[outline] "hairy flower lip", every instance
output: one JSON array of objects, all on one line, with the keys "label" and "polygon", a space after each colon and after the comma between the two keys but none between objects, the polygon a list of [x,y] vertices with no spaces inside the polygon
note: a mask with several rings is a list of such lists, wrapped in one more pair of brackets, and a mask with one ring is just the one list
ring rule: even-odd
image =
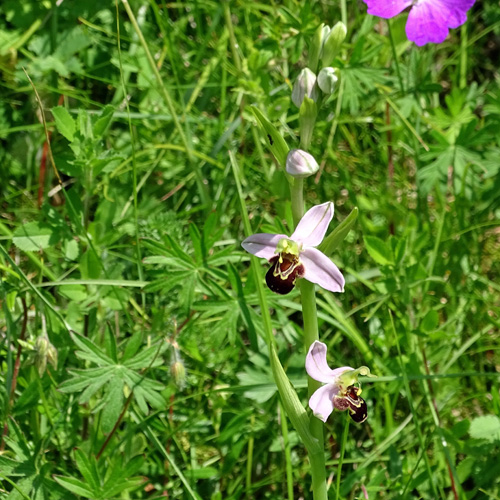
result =
[{"label": "hairy flower lip", "polygon": [[467,19],[467,12],[474,4],[476,0],[395,0],[391,1],[383,0],[364,0],[368,7],[368,14],[388,19],[400,14],[404,9],[411,6],[406,26],[406,32],[408,39],[420,46],[430,43],[442,43],[448,35],[450,28],[456,28],[465,23]]},{"label": "hairy flower lip", "polygon": [[364,422],[367,417],[367,404],[360,396],[361,390],[357,381],[357,373],[367,372],[366,366],[356,370],[348,366],[332,369],[327,364],[327,345],[316,340],[311,346],[306,357],[306,371],[310,377],[325,384],[314,392],[309,400],[309,405],[315,416],[325,423],[334,409],[342,411],[348,410],[351,418],[358,423]]},{"label": "hairy flower lip", "polygon": [[[321,243],[325,235],[333,215],[334,209],[332,201],[311,208],[303,217],[290,237],[280,234],[258,233],[247,238],[242,243],[242,247],[247,251],[261,258],[265,258],[273,264],[273,271],[271,275],[275,275],[276,265],[273,258],[279,255],[282,262],[285,255],[292,255],[298,259],[295,263],[302,266],[292,279],[290,286],[283,287],[290,290],[283,292],[277,291],[277,293],[287,293],[293,289],[296,278],[303,278],[332,292],[343,292],[345,281],[343,275],[334,263],[325,255],[314,247]],[[273,292],[278,285],[270,287],[267,273],[266,281]]]}]

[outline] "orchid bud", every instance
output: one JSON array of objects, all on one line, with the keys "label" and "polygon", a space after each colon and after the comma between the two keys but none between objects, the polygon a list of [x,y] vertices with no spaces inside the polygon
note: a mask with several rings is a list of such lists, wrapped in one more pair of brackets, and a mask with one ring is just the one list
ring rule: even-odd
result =
[{"label": "orchid bud", "polygon": [[327,67],[320,70],[318,75],[317,82],[319,87],[324,94],[330,95],[334,92],[336,84],[338,80],[337,71],[335,68]]},{"label": "orchid bud", "polygon": [[320,56],[325,42],[330,32],[330,28],[326,25],[322,24],[317,28],[312,38],[311,43],[309,47],[309,56],[308,65],[314,73],[318,66]]},{"label": "orchid bud", "polygon": [[292,92],[292,100],[295,105],[300,108],[305,96],[309,97],[314,101],[316,101],[318,94],[318,90],[316,84],[316,75],[308,68],[304,68],[300,73],[297,78],[293,87]]},{"label": "orchid bud", "polygon": [[307,177],[314,174],[320,169],[318,164],[312,155],[300,149],[293,149],[288,154],[286,162],[286,172],[294,177],[301,178]]},{"label": "orchid bud", "polygon": [[299,111],[299,119],[300,141],[301,147],[305,149],[309,149],[309,145],[311,144],[314,128],[318,112],[318,108],[315,101],[305,96]]},{"label": "orchid bud", "polygon": [[339,21],[331,30],[323,46],[321,54],[321,62],[322,66],[326,66],[330,65],[336,56],[340,49],[342,44],[346,37],[347,31],[345,24]]}]

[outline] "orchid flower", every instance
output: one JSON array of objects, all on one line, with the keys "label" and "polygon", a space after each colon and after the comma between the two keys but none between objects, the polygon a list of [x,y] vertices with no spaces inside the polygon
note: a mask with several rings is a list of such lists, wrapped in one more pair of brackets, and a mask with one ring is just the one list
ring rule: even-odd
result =
[{"label": "orchid flower", "polygon": [[334,206],[332,201],[312,207],[302,218],[291,237],[281,234],[258,233],[247,238],[242,242],[242,247],[251,254],[267,259],[272,265],[266,275],[266,283],[272,291],[281,294],[287,294],[294,288],[297,278],[303,278],[332,292],[343,292],[345,280],[338,268],[328,257],[316,248],[322,241],[333,216]]},{"label": "orchid flower", "polygon": [[368,14],[388,19],[400,14],[406,7],[412,6],[408,16],[406,27],[406,33],[409,40],[414,41],[419,47],[428,43],[442,43],[446,38],[450,28],[456,28],[465,23],[467,19],[466,13],[474,4],[476,0],[364,0],[368,7]]},{"label": "orchid flower", "polygon": [[326,384],[315,391],[309,399],[309,406],[316,417],[325,422],[334,409],[342,411],[349,410],[349,415],[355,422],[360,423],[365,421],[367,417],[367,406],[365,401],[359,396],[362,392],[358,379],[359,375],[370,375],[370,370],[365,366],[355,369],[348,366],[332,369],[327,364],[327,347],[323,342],[316,341],[311,345],[306,358],[306,371],[311,378]]}]

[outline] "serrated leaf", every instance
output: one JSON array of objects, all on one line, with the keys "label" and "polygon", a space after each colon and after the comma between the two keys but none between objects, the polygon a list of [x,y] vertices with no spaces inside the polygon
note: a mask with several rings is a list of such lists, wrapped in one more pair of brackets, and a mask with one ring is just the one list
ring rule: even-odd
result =
[{"label": "serrated leaf", "polygon": [[381,265],[390,265],[394,264],[391,247],[385,242],[379,238],[374,236],[366,236],[362,239],[364,239],[365,246],[368,252],[372,258],[375,262]]},{"label": "serrated leaf", "polygon": [[116,376],[112,380],[109,387],[109,391],[107,395],[105,404],[101,416],[102,430],[104,434],[108,434],[113,428],[123,408],[124,397],[123,390],[123,380]]},{"label": "serrated leaf", "polygon": [[59,241],[59,232],[49,225],[37,222],[30,222],[17,228],[13,234],[13,242],[21,251],[38,251],[49,247]]},{"label": "serrated leaf", "polygon": [[82,496],[86,498],[93,498],[97,495],[83,482],[77,479],[72,477],[54,476],[55,481],[66,489],[78,495]]},{"label": "serrated leaf", "polygon": [[492,442],[500,440],[500,418],[494,415],[485,415],[476,418],[471,421],[469,432],[471,437],[478,439],[484,439],[490,442]]},{"label": "serrated leaf", "polygon": [[[77,345],[83,352],[76,354],[83,358],[91,360],[100,365],[104,364],[108,365],[112,365],[114,364],[113,360],[106,355],[91,341],[75,332],[72,332],[71,335],[74,341]],[[90,356],[82,356],[85,352]]]},{"label": "serrated leaf", "polygon": [[75,449],[75,457],[77,466],[80,472],[90,487],[95,491],[99,488],[100,481],[99,476],[97,470],[97,466],[94,456],[87,456],[87,454],[83,453],[81,449]]},{"label": "serrated leaf", "polygon": [[66,108],[62,106],[58,106],[51,109],[54,117],[57,129],[63,136],[71,142],[74,138],[74,135],[76,131],[76,123]]}]

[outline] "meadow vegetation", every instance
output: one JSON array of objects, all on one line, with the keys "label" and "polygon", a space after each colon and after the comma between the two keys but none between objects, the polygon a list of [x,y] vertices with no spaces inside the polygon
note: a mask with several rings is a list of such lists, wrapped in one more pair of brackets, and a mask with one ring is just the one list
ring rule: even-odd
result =
[{"label": "meadow vegetation", "polygon": [[[369,418],[362,425],[349,421],[348,413],[334,412],[325,423],[326,475],[331,499],[420,499],[481,500],[500,498],[500,396],[499,389],[500,263],[500,6],[494,0],[477,1],[465,23],[440,44],[417,47],[405,37],[405,13],[388,21],[367,15],[364,2],[285,0],[281,2],[125,0],[45,1],[2,0],[0,14],[0,499],[310,499],[310,463],[298,433],[287,417],[274,382],[259,293],[267,266],[259,260],[260,277],[251,271],[251,256],[242,249],[247,212],[252,232],[291,234],[295,224],[285,172],[270,150],[273,140],[262,127],[259,112],[275,127],[290,149],[298,147],[298,109],[291,101],[292,85],[306,64],[311,40],[319,25],[345,21],[348,35],[334,61],[339,78],[333,95],[322,103],[309,149],[321,168],[304,182],[305,209],[330,201],[336,205],[330,232],[350,216],[350,230],[331,256],[347,280],[343,294],[316,288],[319,339],[327,345],[329,366],[368,366],[377,378],[361,378]],[[308,401],[300,289],[282,296],[265,289],[276,352],[303,405]]]}]

